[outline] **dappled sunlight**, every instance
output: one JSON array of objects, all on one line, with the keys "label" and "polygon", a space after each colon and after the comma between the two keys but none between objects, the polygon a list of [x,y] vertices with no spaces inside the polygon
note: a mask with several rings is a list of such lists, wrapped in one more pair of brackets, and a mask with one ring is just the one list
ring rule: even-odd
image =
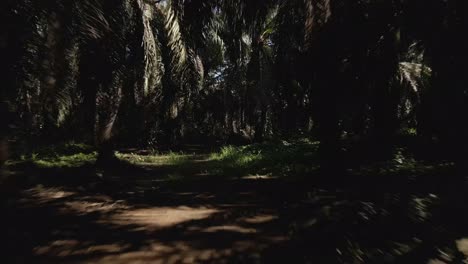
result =
[{"label": "dappled sunlight", "polygon": [[253,228],[247,228],[239,226],[233,225],[223,225],[221,226],[212,226],[202,230],[202,232],[209,233],[214,233],[222,231],[223,232],[231,232],[245,234],[252,234],[257,232],[257,230]]},{"label": "dappled sunlight", "polygon": [[244,176],[240,179],[251,180],[255,180],[270,179],[274,179],[279,177],[275,177],[271,175],[246,175],[248,176]]},{"label": "dappled sunlight", "polygon": [[428,260],[430,261],[426,264],[446,264],[448,263],[444,261],[439,259],[431,259],[433,260]]},{"label": "dappled sunlight", "polygon": [[278,219],[278,216],[274,215],[273,215],[259,214],[261,215],[257,215],[243,218],[241,221],[251,224],[262,224],[266,223],[271,222]]},{"label": "dappled sunlight", "polygon": [[[441,219],[447,212],[440,209],[446,205],[447,197],[429,184],[418,186],[411,185],[402,190],[400,183],[411,184],[432,172],[447,172],[447,166],[426,168],[424,164],[416,162],[374,164],[350,170],[350,175],[362,174],[364,178],[356,177],[350,188],[310,187],[309,172],[318,173],[313,159],[315,144],[283,143],[279,146],[258,144],[245,147],[230,147],[211,155],[172,153],[160,155],[119,154],[120,162],[115,168],[59,169],[40,171],[43,181],[22,192],[17,202],[11,204],[9,225],[16,231],[7,231],[8,237],[18,236],[16,247],[25,249],[31,257],[46,262],[134,263],[270,263],[281,259],[282,254],[288,256],[286,262],[299,263],[308,262],[328,263],[337,257],[344,263],[366,263],[371,260],[383,263],[411,263],[451,263],[447,259],[454,260],[457,252],[467,258],[468,244],[463,237],[465,233],[452,230]],[[76,174],[76,179],[65,185],[63,179]],[[440,242],[432,243],[443,236],[450,237]],[[417,260],[406,261],[414,255],[419,256]],[[28,216],[35,216],[35,222],[28,221]],[[452,199],[460,200],[461,196],[451,195]],[[456,240],[451,233],[461,234]]]},{"label": "dappled sunlight", "polygon": [[66,213],[72,212],[78,214],[88,214],[94,212],[111,212],[120,209],[127,209],[122,200],[114,201],[111,197],[104,195],[83,195],[76,192],[67,191],[59,188],[46,188],[41,185],[23,192],[28,195],[21,201],[24,203],[46,204],[49,203],[60,203],[59,212]]},{"label": "dappled sunlight", "polygon": [[50,202],[57,199],[66,198],[76,194],[75,192],[67,191],[62,190],[64,189],[56,188],[44,188],[44,187],[40,185],[33,188],[27,190],[23,192],[26,196],[26,197],[23,201],[23,202],[27,202],[31,200],[32,199],[34,199],[34,202],[39,203],[45,203]]},{"label": "dappled sunlight", "polygon": [[[117,255],[112,255],[101,258],[92,259],[93,262],[104,263],[159,263],[163,264],[176,263],[201,263],[205,262],[216,263],[225,263],[234,256],[255,248],[255,244],[248,242],[238,242],[233,244],[230,248],[220,249],[200,249],[191,245],[186,242],[177,242],[175,243],[153,243],[146,248]],[[238,260],[258,258],[258,254],[253,253],[249,256],[248,254],[242,257]],[[257,248],[259,251],[261,248]]]},{"label": "dappled sunlight", "polygon": [[[82,186],[70,187],[39,185],[22,192],[21,206],[17,209],[30,212],[38,218],[33,223],[25,222],[32,235],[30,248],[32,256],[37,257],[46,262],[65,262],[77,260],[94,263],[239,263],[264,263],[265,255],[277,259],[282,251],[303,256],[317,256],[325,252],[321,263],[326,263],[337,253],[344,260],[366,263],[369,258],[386,260],[398,264],[399,258],[417,252],[425,242],[414,237],[439,237],[438,233],[422,235],[426,232],[433,232],[432,222],[437,215],[442,197],[429,191],[410,195],[398,192],[377,194],[373,192],[355,194],[319,189],[300,194],[298,187],[280,179],[271,180],[233,179],[206,186],[206,181],[193,182],[186,186],[183,181],[167,186],[154,183],[150,173],[135,177],[133,184],[111,191],[92,191]],[[420,261],[403,263],[444,263],[444,258],[454,259],[454,250],[468,256],[468,242],[463,238],[454,242],[452,251],[443,249],[446,242],[440,243],[441,252],[436,259],[430,254]],[[354,195],[356,199],[346,199],[344,195]],[[394,210],[404,205],[407,211]],[[423,229],[419,230],[415,225],[421,225]],[[369,238],[376,243],[368,243]]]},{"label": "dappled sunlight", "polygon": [[181,206],[179,207],[157,207],[141,209],[130,209],[114,215],[109,219],[102,220],[101,223],[124,224],[135,224],[144,226],[149,229],[170,227],[189,221],[205,219],[216,213],[221,212],[217,209],[203,208],[194,208]]},{"label": "dappled sunlight", "polygon": [[72,211],[79,215],[82,214],[87,214],[95,212],[105,213],[108,212],[113,212],[116,210],[125,210],[129,208],[119,202],[100,202],[81,200],[79,201],[72,201],[64,203],[65,207],[60,210],[65,213],[69,211]]},{"label": "dappled sunlight", "polygon": [[[57,187],[48,187],[40,185],[23,192],[22,204],[28,206],[20,209],[47,212],[33,223],[39,231],[43,228],[45,233],[39,232],[40,239],[34,242],[30,252],[33,256],[49,262],[65,262],[78,259],[85,262],[100,263],[191,263],[209,262],[222,263],[232,261],[255,261],[259,259],[262,251],[270,247],[287,241],[288,237],[284,232],[269,228],[264,225],[273,223],[279,218],[275,210],[259,210],[259,204],[246,202],[241,199],[235,202],[216,202],[219,198],[217,194],[210,192],[198,192],[190,191],[173,193],[170,195],[182,200],[172,205],[159,205],[158,200],[152,200],[153,204],[135,203],[106,194],[84,192],[78,188],[72,191]],[[238,197],[251,198],[256,193],[243,191],[238,193]],[[136,195],[134,187],[125,192],[127,198]],[[184,205],[186,198],[201,202],[193,205]],[[49,220],[55,224],[49,225]]]},{"label": "dappled sunlight", "polygon": [[130,251],[120,254],[110,254],[106,256],[98,258],[91,258],[91,262],[108,263],[174,263],[201,263],[205,262],[216,263],[227,263],[229,260],[237,262],[248,261],[258,261],[262,251],[273,243],[278,243],[284,241],[284,237],[271,237],[263,241],[245,240],[239,240],[225,246],[219,246],[205,247],[201,246],[203,242],[201,241],[189,242],[185,241],[165,242],[150,241],[147,246],[139,249]]},{"label": "dappled sunlight", "polygon": [[97,254],[114,254],[119,253],[126,249],[130,247],[130,245],[123,245],[118,243],[95,245],[92,241],[64,240],[58,240],[52,242],[47,245],[37,247],[33,249],[33,253],[38,256],[58,257],[61,258],[76,256],[83,256]]},{"label": "dappled sunlight", "polygon": [[211,159],[206,155],[177,153],[171,152],[167,154],[150,154],[144,155],[133,153],[116,153],[117,157],[121,159],[136,165],[151,167],[168,166],[182,166],[192,164],[207,162]]},{"label": "dappled sunlight", "polygon": [[456,241],[456,245],[459,252],[463,253],[466,258],[467,256],[467,261],[468,259],[468,238],[464,238]]}]

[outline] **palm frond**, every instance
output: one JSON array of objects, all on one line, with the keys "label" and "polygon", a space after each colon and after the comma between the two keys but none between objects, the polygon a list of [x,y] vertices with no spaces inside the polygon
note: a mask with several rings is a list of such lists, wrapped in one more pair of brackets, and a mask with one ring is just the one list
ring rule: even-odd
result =
[{"label": "palm frond", "polygon": [[77,15],[82,18],[81,25],[81,30],[82,34],[85,38],[96,39],[100,39],[104,37],[107,33],[111,31],[110,23],[105,16],[105,12],[101,2],[98,0],[86,0],[76,2],[77,11],[78,13]]},{"label": "palm frond", "polygon": [[409,45],[409,46],[398,66],[398,78],[402,83],[407,82],[409,85],[416,94],[420,93],[422,88],[427,85],[427,83],[432,73],[432,69],[424,62],[424,50],[420,48],[420,43],[416,42]]},{"label": "palm frond", "polygon": [[424,85],[425,80],[428,80],[432,72],[431,68],[421,63],[409,62],[399,62],[399,78],[401,82],[407,82],[415,93],[419,93],[421,89]]},{"label": "palm frond", "polygon": [[330,0],[306,0],[305,3],[306,16],[305,19],[305,34],[306,46],[309,47],[313,41],[314,35],[317,32],[325,25],[328,23],[332,15],[332,8]]},{"label": "palm frond", "polygon": [[154,87],[161,82],[161,76],[162,76],[160,68],[159,50],[156,37],[154,33],[152,28],[151,23],[153,19],[154,10],[153,9],[154,7],[142,0],[138,0],[138,4],[142,15],[141,22],[143,25],[143,29],[142,44],[144,52],[144,61],[145,65],[143,77],[144,79],[143,90],[146,96],[149,92],[149,89]]},{"label": "palm frond", "polygon": [[185,65],[187,61],[188,57],[187,49],[184,42],[180,25],[179,18],[177,14],[172,7],[172,5],[166,5],[166,7],[162,7],[162,12],[165,17],[164,22],[165,32],[166,36],[167,34],[168,44],[167,44],[171,51],[172,55],[172,60],[173,68],[178,71],[182,70]]}]

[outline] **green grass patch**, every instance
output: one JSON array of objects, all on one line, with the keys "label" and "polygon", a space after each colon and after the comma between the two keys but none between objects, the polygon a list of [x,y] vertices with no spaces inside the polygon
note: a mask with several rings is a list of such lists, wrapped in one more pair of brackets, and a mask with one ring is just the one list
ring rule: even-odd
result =
[{"label": "green grass patch", "polygon": [[54,145],[37,148],[26,154],[21,154],[18,160],[10,161],[10,164],[27,163],[31,163],[40,168],[72,168],[84,166],[92,164],[96,161],[97,154],[92,147],[84,144],[70,143],[64,143],[66,144]]},{"label": "green grass patch", "polygon": [[163,154],[140,155],[132,153],[118,153],[116,154],[118,158],[126,161],[136,165],[183,165],[188,163],[191,157],[192,156],[182,153],[171,152]]},{"label": "green grass patch", "polygon": [[97,153],[93,152],[94,153],[81,153],[69,155],[59,155],[51,157],[35,157],[31,159],[33,163],[37,166],[41,168],[71,168],[80,167],[93,164],[96,161]]},{"label": "green grass patch", "polygon": [[201,170],[205,175],[212,175],[232,177],[240,177],[253,175],[266,176],[271,176],[302,175],[310,173],[318,168],[317,155],[318,143],[306,140],[296,140],[292,141],[280,141],[242,146],[226,146],[221,148],[220,151],[205,156],[186,154],[181,152],[158,153],[146,155],[142,155],[134,153],[117,153],[118,158],[136,165],[145,166],[169,166],[174,167],[172,169],[183,174],[191,175],[195,174],[197,170]]},{"label": "green grass patch", "polygon": [[316,155],[318,143],[304,140],[290,142],[284,141],[261,144],[256,144],[238,147],[230,146],[223,147],[218,153],[211,154],[210,159],[218,164],[214,166],[217,171],[221,170],[225,174],[230,175],[234,174],[243,175],[249,174],[262,175],[281,176],[295,174],[303,174],[308,173],[316,169],[318,165],[316,161]]}]

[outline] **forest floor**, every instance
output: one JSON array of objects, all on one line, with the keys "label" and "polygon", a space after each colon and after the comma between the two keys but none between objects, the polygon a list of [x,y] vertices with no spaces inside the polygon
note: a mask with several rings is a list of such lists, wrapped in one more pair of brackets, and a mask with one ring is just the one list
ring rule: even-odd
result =
[{"label": "forest floor", "polygon": [[2,182],[2,194],[0,232],[0,262],[5,263],[323,263],[327,264],[340,263],[468,263],[468,211],[466,205],[466,186],[459,184],[447,184],[453,169],[450,163],[426,163],[413,160],[403,152],[390,162],[363,166],[348,171],[344,184],[329,185],[315,165],[316,143],[303,141],[236,147],[226,147],[213,153],[185,153],[153,154],[129,150],[121,151],[118,156],[122,162],[110,168],[97,169],[92,164],[95,153],[80,147],[65,146],[66,152],[60,151],[51,155],[49,150],[8,162],[9,177]]}]

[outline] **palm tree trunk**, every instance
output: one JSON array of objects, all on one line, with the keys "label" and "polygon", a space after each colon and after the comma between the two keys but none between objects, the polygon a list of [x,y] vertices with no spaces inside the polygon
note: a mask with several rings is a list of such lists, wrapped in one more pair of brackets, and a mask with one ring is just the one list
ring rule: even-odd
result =
[{"label": "palm tree trunk", "polygon": [[112,79],[109,84],[103,83],[97,93],[96,119],[96,141],[98,149],[98,161],[106,163],[115,159],[115,155],[113,149],[112,139],[113,135],[113,130],[120,108],[122,98],[123,80],[123,70],[121,69],[112,72]]},{"label": "palm tree trunk", "polygon": [[90,144],[94,144],[95,140],[96,112],[97,91],[100,84],[97,75],[98,69],[105,66],[102,57],[97,54],[97,50],[99,46],[98,42],[93,41],[85,44],[80,47],[80,52],[79,75],[77,85],[82,95],[83,99],[80,112],[81,114],[81,120],[82,127],[79,131],[81,135],[81,139]]}]

